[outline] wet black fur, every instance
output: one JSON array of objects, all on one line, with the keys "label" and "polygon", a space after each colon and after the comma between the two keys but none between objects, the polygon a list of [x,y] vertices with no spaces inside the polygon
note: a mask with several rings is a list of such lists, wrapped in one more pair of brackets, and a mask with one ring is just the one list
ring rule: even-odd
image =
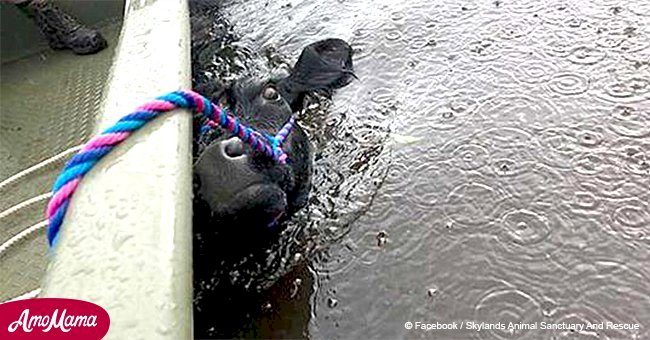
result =
[{"label": "wet black fur", "polygon": [[[232,309],[234,305],[243,310],[241,297],[251,291],[246,282],[238,282],[231,273],[244,269],[242,263],[254,256],[264,257],[264,252],[270,244],[277,241],[286,219],[306,205],[310,187],[312,161],[310,141],[300,126],[296,126],[282,147],[289,156],[288,164],[280,165],[262,154],[245,146],[246,162],[230,162],[223,158],[219,143],[232,137],[219,130],[198,139],[200,121],[196,120],[194,135],[194,213],[193,217],[194,245],[195,332],[197,336],[223,335],[220,330],[208,331],[210,325],[224,324],[226,320],[242,317]],[[328,93],[349,83],[352,76],[352,49],[341,39],[327,39],[308,45],[302,52],[290,75],[279,79],[241,79],[225,84],[216,75],[233,71],[233,66],[226,62],[237,52],[232,45],[235,39],[228,24],[212,1],[192,0],[190,4],[192,31],[192,62],[193,88],[212,100],[229,108],[244,123],[260,131],[274,135],[293,113],[302,110],[304,96],[314,90]],[[280,96],[275,100],[267,100],[261,95],[268,86],[276,89]]]}]

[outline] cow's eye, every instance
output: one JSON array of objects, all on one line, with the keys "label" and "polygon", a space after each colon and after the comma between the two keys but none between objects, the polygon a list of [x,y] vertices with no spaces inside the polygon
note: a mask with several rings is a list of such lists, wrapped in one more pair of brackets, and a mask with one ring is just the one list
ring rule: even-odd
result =
[{"label": "cow's eye", "polygon": [[280,99],[280,96],[277,90],[274,86],[268,86],[263,90],[262,94],[265,99],[268,100],[276,101]]}]

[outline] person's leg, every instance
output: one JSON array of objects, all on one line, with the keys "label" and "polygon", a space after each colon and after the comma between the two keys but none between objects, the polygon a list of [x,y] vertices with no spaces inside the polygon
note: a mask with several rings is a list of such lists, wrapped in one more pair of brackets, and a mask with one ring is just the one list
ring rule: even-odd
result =
[{"label": "person's leg", "polygon": [[16,4],[19,9],[33,19],[40,30],[47,40],[50,47],[54,49],[70,49],[77,54],[92,54],[100,51],[107,47],[107,42],[99,32],[82,25],[77,20],[46,0],[3,0],[3,1]]}]

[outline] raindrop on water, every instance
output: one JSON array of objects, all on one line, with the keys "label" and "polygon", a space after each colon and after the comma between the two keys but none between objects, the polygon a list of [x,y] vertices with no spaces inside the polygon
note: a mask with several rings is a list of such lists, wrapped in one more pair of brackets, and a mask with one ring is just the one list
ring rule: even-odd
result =
[{"label": "raindrop on water", "polygon": [[376,235],[377,245],[379,247],[383,247],[387,242],[387,234],[385,231],[381,231]]},{"label": "raindrop on water", "polygon": [[442,113],[442,117],[446,119],[451,119],[453,116],[454,115],[453,112],[449,111],[443,111]]}]

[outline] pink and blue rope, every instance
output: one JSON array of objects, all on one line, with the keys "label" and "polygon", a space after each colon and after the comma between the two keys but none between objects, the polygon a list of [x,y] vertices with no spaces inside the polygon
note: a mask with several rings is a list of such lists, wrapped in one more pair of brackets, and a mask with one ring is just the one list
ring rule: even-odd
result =
[{"label": "pink and blue rope", "polygon": [[192,91],[180,90],[159,97],[139,107],[133,112],[121,118],[117,123],[89,141],[80,151],[67,162],[62,172],[53,185],[53,193],[46,210],[46,216],[48,220],[47,238],[50,246],[55,244],[71,199],[81,180],[101,159],[136,131],[161,114],[179,108],[191,109],[203,115],[208,121],[207,125],[213,128],[219,126],[237,136],[255,150],[262,152],[281,164],[286,164],[287,154],[282,150],[281,145],[291,132],[295,124],[295,118],[291,117],[275,136],[264,135],[243,124],[225,110],[212,103],[206,98]]}]

